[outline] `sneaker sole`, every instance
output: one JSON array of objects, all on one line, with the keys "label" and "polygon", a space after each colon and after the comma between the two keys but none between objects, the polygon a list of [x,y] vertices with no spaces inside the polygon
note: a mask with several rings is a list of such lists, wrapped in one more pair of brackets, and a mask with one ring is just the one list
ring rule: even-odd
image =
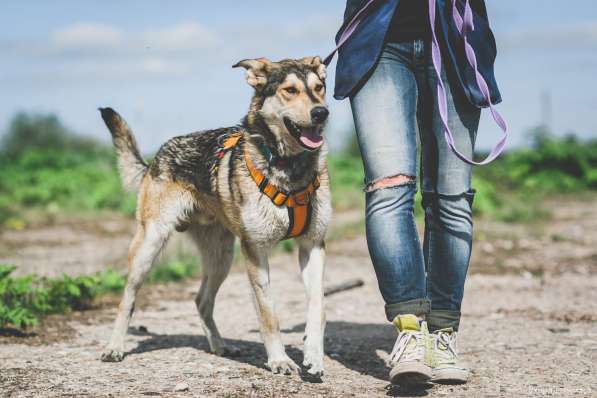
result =
[{"label": "sneaker sole", "polygon": [[390,381],[392,384],[409,386],[425,384],[431,380],[432,376],[432,370],[429,366],[416,362],[401,364],[393,368],[390,372]]},{"label": "sneaker sole", "polygon": [[467,382],[469,377],[469,372],[466,370],[453,368],[455,369],[442,369],[433,371],[432,382],[440,384],[463,384]]}]

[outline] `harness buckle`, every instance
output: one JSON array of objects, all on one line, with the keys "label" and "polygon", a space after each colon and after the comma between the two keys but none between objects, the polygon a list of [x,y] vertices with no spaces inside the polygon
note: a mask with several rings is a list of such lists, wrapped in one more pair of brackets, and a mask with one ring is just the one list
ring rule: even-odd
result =
[{"label": "harness buckle", "polygon": [[307,190],[301,192],[294,195],[295,202],[299,205],[303,206],[308,204],[310,200],[311,193]]},{"label": "harness buckle", "polygon": [[290,196],[288,192],[282,190],[278,190],[278,191],[272,199],[275,205],[280,206],[285,204]]}]

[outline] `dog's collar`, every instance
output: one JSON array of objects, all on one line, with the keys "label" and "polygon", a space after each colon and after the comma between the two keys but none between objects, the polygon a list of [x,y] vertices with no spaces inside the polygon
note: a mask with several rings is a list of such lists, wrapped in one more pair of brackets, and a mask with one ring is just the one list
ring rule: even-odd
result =
[{"label": "dog's collar", "polygon": [[300,191],[288,192],[275,186],[256,166],[251,159],[246,146],[245,145],[244,152],[245,162],[250,175],[262,193],[263,193],[271,199],[273,203],[279,206],[283,205],[289,207],[305,206],[309,203],[311,194],[312,194],[320,187],[320,180],[319,175],[315,175],[314,179],[310,182],[306,188]]},{"label": "dog's collar", "polygon": [[302,160],[310,154],[306,150],[297,155],[289,157],[284,157],[274,154],[271,148],[264,143],[259,146],[260,151],[267,161],[270,166],[274,166],[280,168],[286,168],[293,164],[294,161],[298,161]]}]

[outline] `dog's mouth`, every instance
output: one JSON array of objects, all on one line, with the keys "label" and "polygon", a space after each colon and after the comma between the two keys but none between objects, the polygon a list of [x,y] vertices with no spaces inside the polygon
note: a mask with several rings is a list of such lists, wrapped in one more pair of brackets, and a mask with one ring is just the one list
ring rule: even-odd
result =
[{"label": "dog's mouth", "polygon": [[309,150],[315,150],[319,148],[323,143],[323,137],[321,134],[322,129],[322,125],[301,126],[289,119],[288,117],[284,117],[284,123],[286,128],[297,141],[305,148]]}]

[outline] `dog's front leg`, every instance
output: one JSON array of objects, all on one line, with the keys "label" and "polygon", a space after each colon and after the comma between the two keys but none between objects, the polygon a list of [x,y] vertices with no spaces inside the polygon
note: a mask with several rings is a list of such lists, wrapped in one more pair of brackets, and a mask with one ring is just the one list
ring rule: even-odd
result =
[{"label": "dog's front leg", "polygon": [[325,245],[323,241],[319,243],[304,239],[299,240],[299,262],[308,302],[305,333],[306,337],[303,350],[304,354],[304,360],[303,365],[308,368],[308,373],[318,376],[323,375],[324,338],[325,320],[323,289],[323,279],[325,256]]},{"label": "dog's front leg", "polygon": [[260,329],[262,337],[266,350],[268,358],[267,366],[274,373],[290,374],[293,372],[298,372],[299,368],[286,354],[281,338],[278,318],[275,312],[273,300],[271,296],[268,258],[267,257],[267,251],[256,246],[248,242],[242,242],[243,253],[246,259],[246,263],[249,280],[253,288],[255,305],[260,323]]}]

